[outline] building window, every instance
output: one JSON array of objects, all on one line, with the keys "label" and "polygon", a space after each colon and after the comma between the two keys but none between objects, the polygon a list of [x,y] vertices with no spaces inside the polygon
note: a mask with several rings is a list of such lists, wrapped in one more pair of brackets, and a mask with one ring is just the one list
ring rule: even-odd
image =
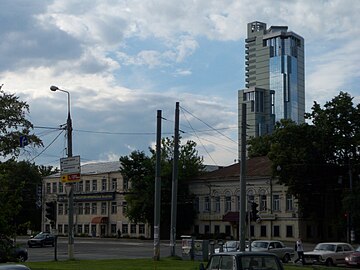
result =
[{"label": "building window", "polygon": [[286,237],[293,237],[293,227],[291,225],[287,225],[286,228]]},{"label": "building window", "polygon": [[128,234],[128,224],[122,224],[122,234]]},{"label": "building window", "polygon": [[280,196],[278,194],[274,194],[276,195],[273,195],[273,210],[276,211],[280,211]]},{"label": "building window", "polygon": [[199,225],[194,225],[194,230],[195,234],[199,234],[200,233],[199,229]]},{"label": "building window", "polygon": [[87,235],[91,234],[90,233],[90,228],[89,224],[85,224],[84,227],[84,233]]},{"label": "building window", "polygon": [[214,228],[214,233],[216,234],[220,234],[220,226],[219,225],[215,225]]},{"label": "building window", "polygon": [[83,203],[78,203],[78,214],[81,215],[83,214]]},{"label": "building window", "polygon": [[251,225],[250,228],[250,233],[251,237],[254,237],[255,235],[255,230],[254,225]]},{"label": "building window", "polygon": [[126,191],[128,190],[128,179],[125,177],[123,177],[123,190]]},{"label": "building window", "polygon": [[200,208],[199,197],[195,197],[194,204],[194,209],[196,212],[197,213],[201,212],[200,211]]},{"label": "building window", "polygon": [[79,181],[81,182],[78,182],[78,192],[83,192],[83,181]]},{"label": "building window", "polygon": [[85,215],[89,215],[90,213],[90,203],[85,203]]},{"label": "building window", "polygon": [[61,234],[63,233],[63,225],[62,224],[58,224],[57,229],[58,227],[58,233]]},{"label": "building window", "polygon": [[47,194],[51,193],[51,184],[50,183],[46,183],[46,193],[49,193]]},{"label": "building window", "polygon": [[86,180],[85,183],[85,191],[88,192],[90,191],[90,180]]},{"label": "building window", "polygon": [[144,235],[145,233],[145,224],[139,224],[139,234],[140,234]]},{"label": "building window", "polygon": [[52,191],[53,193],[57,193],[57,182],[53,182],[52,185]]},{"label": "building window", "polygon": [[260,211],[266,211],[267,209],[267,196],[265,195],[261,195],[260,198]]},{"label": "building window", "polygon": [[231,211],[231,196],[229,192],[227,192],[225,198],[225,212]]},{"label": "building window", "polygon": [[260,236],[262,237],[266,237],[266,225],[261,225],[260,230]]},{"label": "building window", "polygon": [[82,234],[82,225],[79,224],[77,228],[77,230],[78,234]]},{"label": "building window", "polygon": [[280,237],[280,226],[279,225],[275,225],[273,229],[275,229],[273,231],[274,237]]},{"label": "building window", "polygon": [[231,234],[231,226],[230,225],[226,225],[225,228],[225,234],[228,236],[232,235]]},{"label": "building window", "polygon": [[64,224],[64,234],[67,234],[68,232],[68,224]]},{"label": "building window", "polygon": [[287,194],[286,197],[286,211],[293,211],[293,196],[291,194]]},{"label": "building window", "polygon": [[220,196],[216,196],[215,199],[215,212],[219,213],[220,211]]},{"label": "building window", "polygon": [[205,200],[204,211],[206,212],[210,212],[210,200],[209,196],[207,196],[203,199]]},{"label": "building window", "polygon": [[107,211],[107,206],[106,202],[102,202],[101,205],[101,213],[102,215],[106,215]]},{"label": "building window", "polygon": [[63,215],[64,211],[63,207],[64,208],[63,206],[64,205],[59,203],[58,206],[58,215]]},{"label": "building window", "polygon": [[116,227],[117,229],[116,225],[117,224],[111,224],[111,234],[116,234]]},{"label": "building window", "polygon": [[97,191],[97,180],[92,180],[92,191]]},{"label": "building window", "polygon": [[111,214],[117,214],[117,203],[115,202],[111,202]]},{"label": "building window", "polygon": [[114,178],[112,180],[111,186],[112,184],[111,189],[114,191],[116,191],[117,187],[117,180],[118,179]]},{"label": "building window", "polygon": [[204,228],[205,235],[206,234],[210,234],[210,226],[209,225],[205,225]]},{"label": "building window", "polygon": [[92,203],[91,206],[91,213],[92,215],[96,215],[97,213],[97,203]]},{"label": "building window", "polygon": [[107,190],[106,179],[102,179],[102,180],[101,184],[102,182],[101,189],[102,191],[106,191]]},{"label": "building window", "polygon": [[63,183],[59,182],[58,184],[59,188],[59,193],[63,193],[64,192],[64,188]]},{"label": "building window", "polygon": [[91,226],[91,232],[93,237],[97,236],[96,235],[96,226],[97,225],[93,224]]},{"label": "building window", "polygon": [[130,227],[130,233],[132,234],[136,234],[136,224],[131,224]]},{"label": "building window", "polygon": [[125,215],[127,207],[127,202],[125,201],[123,201],[122,206],[123,215]]},{"label": "building window", "polygon": [[64,210],[64,214],[67,215],[68,213],[68,204],[65,204]]}]

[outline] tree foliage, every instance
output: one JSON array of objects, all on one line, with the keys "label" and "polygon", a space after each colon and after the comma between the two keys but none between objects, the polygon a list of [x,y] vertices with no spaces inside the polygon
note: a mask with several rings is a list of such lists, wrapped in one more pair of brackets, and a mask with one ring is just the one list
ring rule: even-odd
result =
[{"label": "tree foliage", "polygon": [[17,233],[26,233],[26,229],[39,229],[41,221],[41,210],[36,203],[40,198],[38,197],[37,190],[42,180],[38,167],[35,165],[25,161],[18,162],[13,159],[0,163],[0,203],[1,207],[0,218],[0,232],[5,235],[11,236]]},{"label": "tree foliage", "polygon": [[[360,105],[354,106],[353,99],[348,93],[341,92],[322,107],[315,101],[311,112],[304,115],[309,122],[299,125],[289,120],[282,120],[276,124],[273,134],[263,138],[253,138],[249,140],[249,156],[268,155],[273,163],[273,176],[278,176],[279,182],[285,184],[288,188],[289,192],[296,196],[299,201],[300,210],[303,217],[310,217],[320,222],[325,220],[340,221],[344,211],[353,205],[360,205],[360,199],[356,196],[352,196],[349,192],[350,178],[355,186],[359,184],[359,171],[360,120]],[[359,208],[351,210],[358,213],[360,218],[360,212]],[[345,198],[343,205],[339,203]]]},{"label": "tree foliage", "polygon": [[[141,222],[153,224],[154,214],[155,171],[156,161],[156,151],[149,148],[151,156],[146,156],[145,152],[134,151],[128,156],[124,156],[120,158],[122,176],[129,180],[130,184],[129,194],[126,195],[127,207],[126,216],[134,222]],[[197,176],[203,168],[202,164],[203,160],[198,155],[196,148],[196,143],[192,141],[187,141],[184,145],[180,145],[179,149],[178,176],[178,212],[178,217],[181,216],[181,222],[178,222],[178,231],[191,225],[195,213],[194,212],[192,203],[193,201],[185,181]],[[162,235],[166,234],[169,228],[171,212],[172,165],[173,163],[173,152],[174,140],[167,138],[163,138],[161,148],[161,213]]]},{"label": "tree foliage", "polygon": [[34,147],[43,145],[42,144],[41,140],[35,135],[30,132],[33,127],[32,123],[26,119],[26,115],[29,111],[29,106],[26,102],[22,101],[18,97],[13,94],[8,94],[0,89],[0,156],[5,157],[9,155],[15,157],[19,155],[20,151],[20,136],[26,136],[29,145]]}]

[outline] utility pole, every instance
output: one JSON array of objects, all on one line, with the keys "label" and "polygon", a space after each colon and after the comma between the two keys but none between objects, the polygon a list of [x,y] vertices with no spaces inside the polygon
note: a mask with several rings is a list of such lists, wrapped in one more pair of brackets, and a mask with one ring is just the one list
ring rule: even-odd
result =
[{"label": "utility pole", "polygon": [[179,102],[176,102],[175,116],[174,145],[173,169],[172,180],[172,191],[171,214],[171,219],[170,238],[171,256],[176,256],[175,252],[176,242],[176,234],[177,212],[177,197],[178,175],[178,170],[179,148]]},{"label": "utility pole", "polygon": [[242,108],[241,129],[241,149],[240,162],[240,198],[239,221],[239,235],[240,247],[240,251],[245,251],[245,230],[246,208],[246,171],[246,126],[247,128],[246,119],[246,104],[242,104]]},{"label": "utility pole", "polygon": [[162,111],[158,109],[157,114],[157,123],[156,146],[156,160],[155,183],[155,198],[154,207],[155,205],[154,214],[154,255],[153,259],[156,261],[160,260],[160,215],[161,193],[161,127]]}]

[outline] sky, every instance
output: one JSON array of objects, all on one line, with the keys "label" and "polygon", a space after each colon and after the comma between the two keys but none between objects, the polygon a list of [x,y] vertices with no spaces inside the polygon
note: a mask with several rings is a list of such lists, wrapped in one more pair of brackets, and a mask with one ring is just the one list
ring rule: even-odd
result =
[{"label": "sky", "polygon": [[30,111],[26,116],[34,125],[34,131],[43,141],[44,147],[34,149],[28,146],[22,149],[21,159],[47,166],[60,166],[60,158],[66,157],[66,132],[59,127],[66,123],[68,110],[67,93],[50,91],[50,86],[54,85],[70,93],[70,108],[73,127],[73,155],[80,155],[82,163],[114,161],[137,150],[150,154],[149,147],[154,147],[156,139],[156,116],[159,109],[162,113],[162,137],[171,137],[174,133],[175,103],[180,103],[180,126],[182,143],[191,140],[196,142],[199,155],[203,157],[205,164],[224,166],[233,164],[238,158],[238,138],[237,91],[245,87],[245,43],[247,23],[257,21],[267,23],[267,27],[274,25],[285,25],[305,39],[305,73],[306,111],[310,113],[314,100],[322,105],[343,91],[348,92],[354,99],[355,104],[360,103],[360,15],[360,0],[176,0],[0,0],[0,84],[5,92],[14,94],[30,105]]}]

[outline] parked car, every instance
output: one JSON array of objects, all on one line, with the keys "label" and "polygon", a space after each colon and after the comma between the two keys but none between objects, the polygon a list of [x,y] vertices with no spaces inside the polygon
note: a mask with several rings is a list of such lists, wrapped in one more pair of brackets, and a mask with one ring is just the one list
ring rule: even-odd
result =
[{"label": "parked car", "polygon": [[0,265],[0,270],[31,270],[31,269],[24,265],[16,264],[3,264],[5,265]]},{"label": "parked car", "polygon": [[251,243],[251,251],[256,251],[269,252],[274,254],[277,256],[285,263],[289,262],[295,254],[295,253],[294,249],[290,247],[286,247],[281,241],[271,240],[256,240]]},{"label": "parked car", "polygon": [[339,264],[345,264],[345,258],[349,255],[354,252],[353,248],[350,244],[346,243],[338,242],[331,242],[327,243],[320,243],[316,245],[313,251],[309,252],[304,252],[305,264],[324,264],[328,266],[331,266]]},{"label": "parked car", "polygon": [[31,247],[38,246],[43,247],[47,245],[49,245],[54,246],[55,242],[55,238],[53,234],[41,232],[34,237],[30,238],[27,243],[28,243],[28,246]]},{"label": "parked car", "polygon": [[249,269],[247,270],[261,269],[284,270],[283,266],[279,258],[275,255],[270,253],[260,252],[223,252],[221,253],[213,254],[210,258],[208,262],[206,268],[202,262],[199,268],[201,270],[211,270],[215,269],[230,270],[236,270]]},{"label": "parked car", "polygon": [[350,253],[349,255],[345,257],[345,262],[347,266],[354,266],[359,267],[360,265],[360,246],[356,248],[354,252]]},{"label": "parked car", "polygon": [[[228,252],[239,251],[239,245],[240,245],[239,241],[227,241],[223,246],[223,252]],[[220,251],[220,247],[215,249],[215,253],[219,253]]]},{"label": "parked car", "polygon": [[13,241],[10,238],[2,236],[1,238],[0,236],[0,262],[9,262],[7,261],[16,262],[23,262],[27,260],[28,258],[28,252],[26,248],[19,246],[15,245]]}]

